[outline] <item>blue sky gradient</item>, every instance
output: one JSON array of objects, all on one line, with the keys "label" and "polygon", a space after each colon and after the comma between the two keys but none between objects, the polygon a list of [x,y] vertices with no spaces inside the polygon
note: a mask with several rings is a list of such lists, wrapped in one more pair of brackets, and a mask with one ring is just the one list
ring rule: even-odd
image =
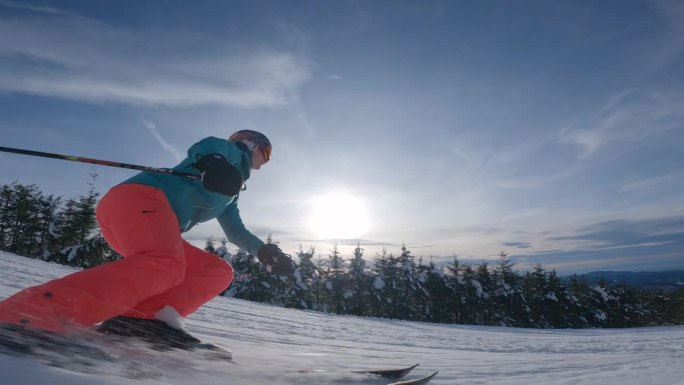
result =
[{"label": "blue sky gradient", "polygon": [[[325,257],[336,242],[345,253],[360,242],[368,258],[385,248],[396,255],[404,242],[414,255],[441,261],[454,257],[473,264],[506,250],[522,270],[537,264],[566,273],[600,270],[655,270],[684,267],[684,3],[677,1],[217,1],[0,1],[0,145],[166,167],[176,165],[191,144],[208,135],[224,137],[241,128],[264,131],[274,143],[273,161],[255,173],[239,203],[246,226],[263,239],[270,233],[288,253],[313,246]],[[74,197],[86,191],[91,166],[0,153],[0,183],[35,183],[48,193]],[[356,198],[365,209],[356,215],[368,218],[354,237],[331,238],[313,230],[310,221],[316,200],[335,191]],[[102,193],[131,175],[130,171],[98,167],[97,189]],[[186,237],[199,245],[207,235],[223,236],[214,222],[196,227]]]}]

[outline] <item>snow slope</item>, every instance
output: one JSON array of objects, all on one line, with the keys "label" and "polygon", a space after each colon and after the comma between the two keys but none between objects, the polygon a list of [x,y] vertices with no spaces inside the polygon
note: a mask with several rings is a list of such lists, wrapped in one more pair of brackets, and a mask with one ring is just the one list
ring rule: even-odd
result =
[{"label": "snow slope", "polygon": [[[420,362],[421,366],[414,371],[413,377],[436,370],[441,372],[432,384],[531,385],[535,384],[660,385],[684,384],[684,327],[671,327],[607,330],[540,330],[431,324],[333,315],[281,308],[227,298],[215,298],[187,320],[188,329],[199,338],[232,349],[236,364],[202,360],[186,353],[161,353],[131,348],[124,356],[144,363],[160,371],[161,377],[134,380],[123,377],[123,370],[95,368],[107,374],[75,372],[43,365],[29,358],[0,355],[0,385],[49,384],[62,385],[143,383],[148,384],[344,384],[349,383],[380,384],[360,375],[346,373],[351,370],[402,366]],[[0,298],[5,298],[19,289],[70,273],[75,269],[0,252]],[[326,371],[299,373],[308,369],[326,369]]]}]

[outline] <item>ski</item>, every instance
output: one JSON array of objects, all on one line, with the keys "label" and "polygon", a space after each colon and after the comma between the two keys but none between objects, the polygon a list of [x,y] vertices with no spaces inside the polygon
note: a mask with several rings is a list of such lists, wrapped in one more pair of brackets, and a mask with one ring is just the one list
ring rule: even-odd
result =
[{"label": "ski", "polygon": [[65,359],[94,359],[104,361],[113,361],[115,358],[105,351],[94,344],[84,340],[72,339],[70,336],[62,335],[50,332],[11,324],[0,324],[0,353],[15,355],[24,355],[43,356],[58,360]]},{"label": "ski", "polygon": [[306,369],[298,370],[299,373],[342,373],[355,374],[367,376],[379,377],[394,382],[386,384],[389,385],[420,385],[427,384],[437,373],[435,372],[430,376],[413,380],[395,382],[402,379],[420,365],[419,363],[412,366],[400,368],[384,369],[354,370],[350,371],[340,370],[330,370],[320,369],[308,370]]},{"label": "ski", "polygon": [[95,331],[113,341],[120,341],[125,343],[129,341],[139,341],[154,350],[165,351],[181,350],[200,353],[204,357],[210,359],[232,361],[232,353],[225,349],[214,344],[201,341],[184,330],[174,328],[159,320],[138,319],[129,317],[120,316],[105,321],[98,326]]},{"label": "ski", "polygon": [[30,357],[43,364],[75,372],[92,373],[100,368],[103,372],[133,379],[141,379],[158,378],[163,376],[163,371],[153,366],[134,360],[130,360],[110,352],[102,345],[102,341],[95,341],[82,335],[65,335],[9,324],[0,324],[0,354]]},{"label": "ski", "polygon": [[230,362],[233,362],[232,352],[223,348],[218,346],[211,343],[202,342],[190,349],[187,350],[191,351],[195,351],[201,354],[206,358],[214,360],[222,360]]},{"label": "ski", "polygon": [[390,380],[397,382],[388,383],[387,385],[424,385],[431,381],[439,372],[436,371],[429,375],[418,379],[398,381],[405,377],[417,367],[421,364],[416,364],[409,367],[393,369],[365,370],[352,371],[352,373],[370,375],[378,376]]},{"label": "ski", "polygon": [[[131,378],[142,379],[163,377],[163,371],[156,367],[136,359],[129,359],[127,352],[131,351],[135,352],[142,348],[141,352],[145,352],[145,347],[163,354],[167,351],[183,351],[194,352],[206,359],[219,360],[233,363],[231,352],[214,344],[200,342],[188,349],[175,349],[170,346],[156,346],[147,341],[133,337],[86,333],[78,335],[63,335],[16,325],[0,324],[0,354],[32,357],[47,365],[74,371],[91,373],[98,370],[108,373]],[[426,377],[410,380],[401,380],[420,365],[416,364],[408,367],[389,369],[378,369],[347,371],[346,373],[369,376],[376,376],[392,382],[386,385],[424,385],[437,375],[437,371]],[[300,371],[301,372],[332,372],[323,370]],[[142,345],[130,344],[137,340]]]},{"label": "ski", "polygon": [[397,369],[366,370],[356,371],[352,373],[377,375],[391,380],[396,380],[400,379],[404,377],[408,374],[414,369],[421,364],[416,364],[409,367]]},{"label": "ski", "polygon": [[401,381],[388,384],[389,385],[423,385],[427,384],[431,380],[440,372],[436,371],[431,374],[425,377],[417,379],[411,380]]}]

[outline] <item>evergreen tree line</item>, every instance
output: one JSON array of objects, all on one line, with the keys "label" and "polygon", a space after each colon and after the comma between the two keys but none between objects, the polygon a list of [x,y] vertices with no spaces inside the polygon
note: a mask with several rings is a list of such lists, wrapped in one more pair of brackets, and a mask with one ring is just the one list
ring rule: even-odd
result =
[{"label": "evergreen tree line", "polygon": [[629,327],[684,324],[684,289],[671,293],[660,291],[655,292],[625,285],[611,286],[604,281],[592,284],[577,276],[564,280],[554,271],[548,271],[537,265],[532,271],[516,272],[506,253],[500,253],[498,262],[492,265],[485,262],[475,266],[460,263],[457,258],[443,266],[414,257],[406,247],[401,247],[401,255],[395,256],[384,251],[370,263],[364,259],[363,250],[358,245],[350,259],[344,259],[335,246],[326,259],[320,256],[315,260],[315,249],[304,251],[301,247],[295,258],[300,266],[293,278],[275,277],[267,273],[254,257],[241,251],[232,256],[226,254],[224,239],[222,247],[215,248],[213,239],[208,239],[207,249],[230,259],[237,276],[224,295],[249,300],[289,307],[349,315],[444,323],[541,328]]},{"label": "evergreen tree line", "polygon": [[8,184],[0,185],[0,250],[20,255],[77,267],[87,268],[120,258],[108,245],[100,233],[95,214],[98,196],[94,189],[95,182],[97,175],[93,174],[88,193],[76,199],[66,199],[52,195],[45,195],[36,185]]},{"label": "evergreen tree line", "polygon": [[[449,264],[441,265],[417,259],[403,246],[398,257],[384,251],[369,262],[364,259],[363,250],[358,246],[350,258],[343,258],[335,246],[326,258],[312,250],[304,251],[301,247],[295,256],[299,266],[293,278],[277,277],[267,273],[255,257],[240,251],[233,255],[228,254],[225,238],[217,248],[211,237],[206,243],[206,250],[230,261],[235,270],[235,280],[223,295],[282,306],[343,314],[431,322],[545,328],[622,327],[684,324],[684,288],[672,293],[647,291],[626,285],[610,286],[605,282],[590,284],[577,276],[565,281],[554,272],[545,270],[539,265],[529,272],[517,272],[505,253],[500,254],[498,263],[491,265],[485,262],[475,266],[463,264],[455,257]],[[98,194],[93,190],[97,175],[93,174],[88,193],[75,199],[67,199],[43,194],[35,185],[7,184],[0,186],[0,249],[16,254],[77,267],[88,268],[120,258],[101,236],[95,216]]]}]

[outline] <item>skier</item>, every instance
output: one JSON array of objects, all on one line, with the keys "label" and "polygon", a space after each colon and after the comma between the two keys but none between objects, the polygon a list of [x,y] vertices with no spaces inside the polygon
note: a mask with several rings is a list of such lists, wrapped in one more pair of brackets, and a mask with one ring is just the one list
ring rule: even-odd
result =
[{"label": "skier", "polygon": [[265,135],[251,130],[241,130],[231,135],[228,140],[208,137],[190,147],[187,157],[173,170],[202,174],[201,181],[144,172],[136,175],[108,191],[98,204],[96,215],[103,235],[111,247],[122,255],[124,259],[82,271],[36,286],[25,289],[0,302],[0,322],[56,333],[63,333],[100,323],[101,332],[156,338],[148,333],[157,333],[171,338],[178,347],[190,347],[199,341],[184,330],[180,321],[227,288],[233,279],[233,269],[228,263],[214,255],[190,245],[180,236],[198,223],[216,218],[230,242],[258,258],[273,275],[293,275],[295,263],[274,244],[266,244],[246,229],[240,217],[237,204],[239,194],[252,170],[259,170],[271,157],[271,143]]}]

